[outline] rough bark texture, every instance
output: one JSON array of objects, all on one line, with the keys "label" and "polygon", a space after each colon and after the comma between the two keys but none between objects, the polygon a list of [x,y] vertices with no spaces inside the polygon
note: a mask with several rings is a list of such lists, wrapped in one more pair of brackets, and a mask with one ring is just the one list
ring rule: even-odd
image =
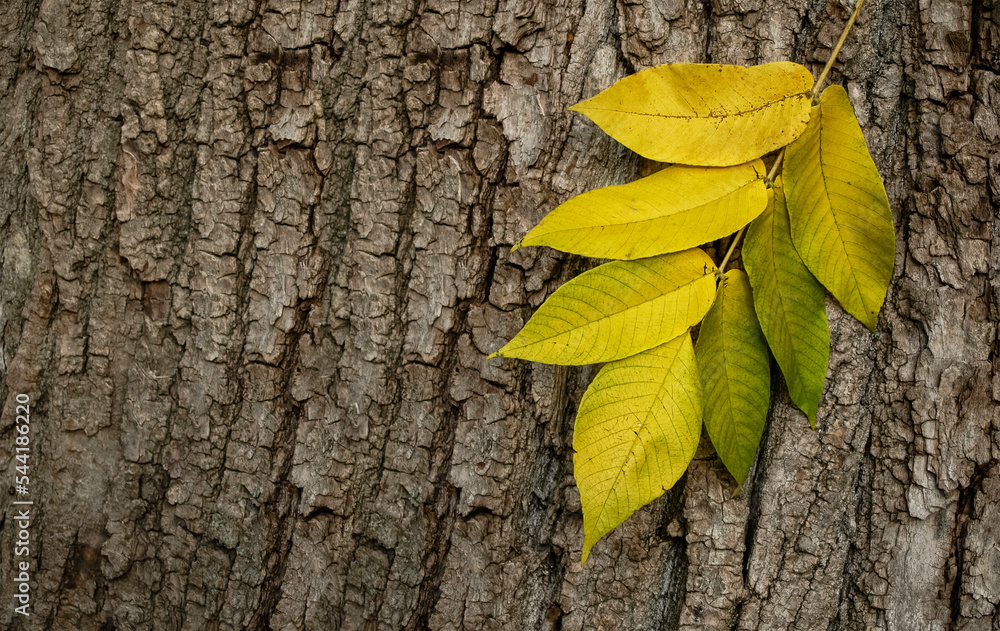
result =
[{"label": "rough bark texture", "polygon": [[1000,630],[1000,386],[997,328],[1000,314],[1000,0],[869,0],[831,78],[847,87],[889,191],[897,229],[896,274],[875,335],[830,303],[833,356],[816,432],[792,406],[779,379],[759,461],[741,493],[707,446],[679,485],[601,542],[581,568],[582,517],[571,465],[572,418],[592,371],[484,358],[512,335],[550,292],[591,263],[543,249],[508,248],[557,203],[594,186],[629,181],[647,167],[567,107],[632,71],[672,60],[751,64],[788,58],[820,69],[854,3],[839,0],[9,0],[0,3],[0,366],[3,370],[0,462],[13,480],[16,394],[32,396],[32,597],[30,618],[13,613],[13,505],[4,501],[0,627],[25,630],[240,629],[446,630],[861,629]]}]

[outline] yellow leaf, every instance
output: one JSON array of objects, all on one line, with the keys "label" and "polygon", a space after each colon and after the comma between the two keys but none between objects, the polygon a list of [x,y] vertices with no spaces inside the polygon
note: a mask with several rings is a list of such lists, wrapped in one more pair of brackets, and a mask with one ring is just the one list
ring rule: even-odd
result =
[{"label": "yellow leaf", "polygon": [[714,300],[714,263],[703,251],[697,249],[635,261],[618,261],[605,264],[582,274],[559,288],[536,312],[513,340],[491,356],[512,357],[553,364],[578,365],[610,361],[630,356],[673,339],[702,319]]},{"label": "yellow leaf", "polygon": [[827,370],[830,341],[823,288],[804,265],[793,245],[781,178],[774,185],[773,202],[749,227],[742,253],[743,261],[753,289],[753,300],[762,330],[785,378],[791,399],[806,414],[813,428]]},{"label": "yellow leaf", "polygon": [[718,455],[739,485],[743,484],[758,448],[767,415],[770,390],[770,374],[767,344],[755,314],[749,282],[745,272],[732,269],[725,274],[719,286],[716,300],[700,328],[696,352],[705,397],[704,420],[706,428]]},{"label": "yellow leaf", "polygon": [[585,539],[582,558],[585,563],[593,544],[624,521],[636,510],[658,497],[681,477],[695,453],[701,432],[702,393],[689,332],[672,341],[634,356],[607,364],[600,371],[581,400],[574,432],[574,471],[583,506]]},{"label": "yellow leaf", "polygon": [[663,162],[708,166],[728,166],[747,162],[789,143],[802,133],[809,119],[809,94],[813,84],[813,77],[804,66],[790,62],[777,62],[749,67],[729,65],[679,63],[656,66],[625,77],[601,93],[570,108],[587,116],[615,139],[642,156]]},{"label": "yellow leaf", "polygon": [[667,167],[654,174],[629,184],[600,188],[570,199],[553,210],[514,247],[544,245],[563,251],[597,258],[634,259],[683,250],[732,234],[758,216],[767,203],[767,190],[762,178],[767,173],[762,161],[755,160],[750,163],[727,168],[712,168],[677,165]]},{"label": "yellow leaf", "polygon": [[874,331],[893,271],[895,243],[891,211],[885,189],[871,156],[845,90],[839,86],[831,86],[823,92],[819,105],[813,107],[812,117],[805,133],[787,148],[783,166],[792,236],[797,250],[807,267],[849,313]]}]

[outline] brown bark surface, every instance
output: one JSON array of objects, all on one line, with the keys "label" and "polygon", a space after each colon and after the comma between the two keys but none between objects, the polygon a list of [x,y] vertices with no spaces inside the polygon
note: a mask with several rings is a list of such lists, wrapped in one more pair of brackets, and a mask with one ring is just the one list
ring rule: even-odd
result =
[{"label": "brown bark surface", "polygon": [[572,475],[572,418],[593,370],[484,359],[519,328],[547,294],[592,263],[536,247],[510,253],[510,246],[561,200],[599,185],[629,181],[647,166],[567,107],[633,71],[672,60],[748,64],[788,59],[820,70],[854,3],[846,0],[8,0],[0,3],[0,397],[0,465],[13,483],[16,394],[31,396],[31,617],[14,613],[15,494],[3,501],[1,628],[24,630],[524,630],[783,629],[1000,630],[1000,380],[997,333],[1000,311],[1000,2],[993,0],[869,0],[831,78],[847,88],[892,201],[897,240],[895,277],[874,335],[829,300],[833,353],[816,432],[792,406],[779,378],[758,464],[740,493],[709,447],[703,447],[682,483],[603,540],[581,568],[582,514]]}]

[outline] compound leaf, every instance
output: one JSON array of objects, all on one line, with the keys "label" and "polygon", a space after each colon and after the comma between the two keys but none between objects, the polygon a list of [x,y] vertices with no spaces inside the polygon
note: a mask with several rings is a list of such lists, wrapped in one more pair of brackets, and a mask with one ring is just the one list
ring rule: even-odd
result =
[{"label": "compound leaf", "polygon": [[789,143],[802,133],[809,119],[809,93],[813,85],[812,74],[803,66],[790,62],[777,62],[749,67],[729,65],[679,63],[656,66],[625,77],[597,95],[569,108],[587,116],[615,139],[644,157],[663,162],[708,166],[728,166],[747,162]]},{"label": "compound leaf", "polygon": [[582,558],[585,563],[593,544],[623,522],[636,510],[658,497],[681,477],[695,453],[701,432],[702,391],[690,335],[686,330],[682,335],[667,343],[628,358],[609,363],[602,368],[581,400],[574,432],[574,471],[583,506],[585,539]]},{"label": "compound leaf", "polygon": [[761,327],[786,381],[791,398],[808,417],[811,425],[815,427],[816,414],[827,371],[830,342],[825,305],[825,291],[802,262],[792,243],[789,221],[780,177],[774,187],[773,199],[764,212],[750,224],[742,252],[743,260],[753,291],[753,300]]},{"label": "compound leaf", "polygon": [[770,380],[767,344],[754,311],[750,285],[746,274],[739,270],[731,270],[724,275],[714,304],[702,323],[696,349],[696,354],[705,396],[704,423],[717,453],[738,484],[742,485],[749,471],[762,435],[768,409]]},{"label": "compound leaf", "polygon": [[515,246],[546,245],[562,251],[598,258],[635,259],[687,249],[731,234],[758,216],[767,203],[768,192],[762,178],[767,171],[759,159],[750,163],[722,169],[673,165],[632,183],[596,189],[573,198],[554,209]]},{"label": "compound leaf", "polygon": [[582,274],[561,287],[548,298],[513,339],[490,357],[512,357],[553,364],[580,365],[617,360],[647,350],[675,338],[702,319],[714,300],[714,263],[702,250],[692,250],[634,261],[617,261],[605,264]]},{"label": "compound leaf", "polygon": [[786,179],[786,194],[793,241],[806,266],[849,313],[874,331],[893,271],[895,242],[891,211],[885,189],[871,156],[845,90],[835,84],[824,91],[805,132],[787,148],[783,166]]}]

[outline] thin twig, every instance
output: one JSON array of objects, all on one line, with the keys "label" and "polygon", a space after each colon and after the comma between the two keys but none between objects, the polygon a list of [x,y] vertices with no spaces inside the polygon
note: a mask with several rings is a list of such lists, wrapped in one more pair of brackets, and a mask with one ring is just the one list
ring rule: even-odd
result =
[{"label": "thin twig", "polygon": [[[848,35],[860,12],[865,0],[858,0],[850,17],[819,78],[815,83],[810,96],[812,104],[816,103],[821,89]],[[721,279],[726,266],[748,227],[744,226],[734,237],[722,262],[716,270],[716,276]],[[785,149],[782,148],[771,167],[765,179],[768,186],[773,187],[775,178],[782,161]]]},{"label": "thin twig", "polygon": [[858,0],[856,5],[835,47],[819,78],[814,85],[811,95],[811,101],[814,105],[827,76],[833,65],[851,29],[859,14],[861,8],[866,0]]},{"label": "thin twig", "polygon": [[722,262],[716,270],[716,276],[721,279],[725,269],[737,245],[741,239],[747,227],[745,225],[735,236]]},{"label": "thin twig", "polygon": [[765,178],[765,182],[770,189],[774,186],[775,178],[782,161],[785,150],[784,146],[780,151]]}]

